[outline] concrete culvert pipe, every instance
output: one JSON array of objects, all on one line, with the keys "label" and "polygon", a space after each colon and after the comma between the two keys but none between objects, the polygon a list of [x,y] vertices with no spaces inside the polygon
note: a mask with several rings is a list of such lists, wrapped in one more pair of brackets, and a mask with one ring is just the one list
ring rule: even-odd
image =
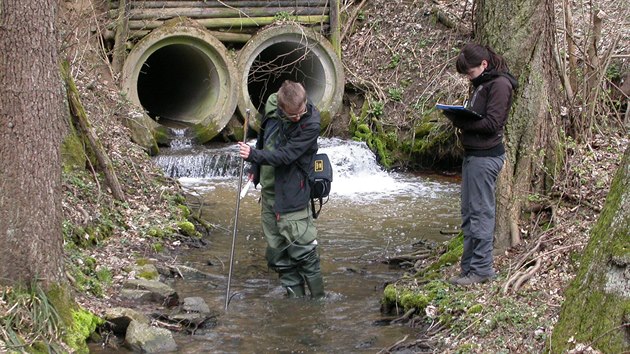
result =
[{"label": "concrete culvert pipe", "polygon": [[226,125],[235,112],[237,103],[238,81],[235,64],[229,57],[226,47],[202,27],[187,19],[176,19],[167,22],[143,38],[131,51],[124,64],[122,76],[122,85],[130,100],[141,107],[152,120],[152,133],[158,142],[163,143],[168,141],[166,126],[175,127],[186,127],[195,141],[199,143],[205,143],[217,135]]},{"label": "concrete culvert pipe", "polygon": [[[303,84],[309,97],[322,113],[322,128],[326,127],[341,107],[344,87],[343,66],[334,49],[326,38],[314,31],[296,24],[282,24],[269,27],[259,31],[246,43],[239,53],[237,63],[241,83],[238,101],[238,109],[241,116],[245,116],[247,108],[251,110],[259,118],[263,112],[266,99],[273,93],[277,91],[283,81],[289,79]],[[254,129],[258,128],[257,119],[251,124]]]}]

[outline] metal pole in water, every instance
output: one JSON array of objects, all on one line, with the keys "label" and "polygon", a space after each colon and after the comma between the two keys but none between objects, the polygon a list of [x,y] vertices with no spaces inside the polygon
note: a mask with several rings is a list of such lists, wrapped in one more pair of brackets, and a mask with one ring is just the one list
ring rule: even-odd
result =
[{"label": "metal pole in water", "polygon": [[[235,250],[235,244],[237,232],[238,216],[239,214],[242,184],[242,180],[244,171],[244,159],[241,158],[239,170],[238,186],[238,190],[236,196],[236,205],[233,229],[232,241],[231,248],[229,268],[225,300],[225,311],[227,311],[230,299],[230,287],[233,267],[233,263]],[[247,130],[249,122],[250,115],[250,111],[251,110],[247,109],[244,123],[243,136],[243,142],[247,143],[246,142],[247,136]]]}]

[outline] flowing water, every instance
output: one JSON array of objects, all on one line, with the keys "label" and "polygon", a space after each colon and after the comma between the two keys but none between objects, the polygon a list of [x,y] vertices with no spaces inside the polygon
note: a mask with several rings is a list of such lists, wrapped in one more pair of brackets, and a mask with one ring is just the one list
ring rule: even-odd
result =
[{"label": "flowing water", "polygon": [[212,280],[177,279],[173,285],[180,297],[200,296],[219,313],[217,326],[195,335],[175,334],[180,353],[346,353],[357,352],[376,353],[415,331],[403,325],[385,325],[379,309],[384,285],[400,276],[402,272],[382,262],[386,258],[410,251],[412,244],[420,240],[443,241],[447,239],[440,231],[457,229],[459,224],[459,187],[456,180],[435,176],[422,176],[384,172],[379,168],[374,156],[363,143],[331,139],[320,139],[320,151],[328,153],[335,171],[331,195],[316,222],[321,262],[327,295],[324,301],[286,300],[275,273],[267,269],[264,254],[266,245],[261,231],[258,200],[260,195],[258,190],[250,189],[240,203],[234,263],[228,312],[223,311],[226,295],[226,288],[238,188],[239,159],[235,145],[214,148],[182,146],[163,151],[155,160],[170,176],[177,177],[188,192],[195,195],[188,201],[199,206],[192,210],[217,227],[210,238],[208,248],[186,250],[177,261],[216,275]]}]

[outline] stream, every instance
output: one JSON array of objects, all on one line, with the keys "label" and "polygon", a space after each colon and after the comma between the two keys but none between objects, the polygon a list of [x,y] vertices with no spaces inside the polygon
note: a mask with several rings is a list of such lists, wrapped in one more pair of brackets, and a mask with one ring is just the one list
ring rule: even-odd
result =
[{"label": "stream", "polygon": [[421,240],[442,242],[451,237],[440,232],[459,229],[459,183],[453,177],[384,172],[378,165],[375,156],[364,143],[334,139],[320,139],[320,152],[328,153],[335,172],[330,198],[316,221],[322,270],[327,294],[325,300],[287,299],[275,273],[267,268],[264,256],[266,246],[260,223],[259,191],[251,188],[240,202],[237,227],[235,253],[228,311],[224,311],[228,270],[238,188],[238,160],[235,144],[209,147],[189,146],[185,143],[169,149],[163,149],[155,161],[169,175],[177,178],[191,196],[189,202],[199,206],[193,211],[216,227],[205,248],[191,249],[180,255],[177,261],[214,275],[213,280],[176,279],[172,285],[181,298],[196,296],[202,297],[210,307],[219,313],[217,327],[194,335],[174,334],[180,353],[341,353],[359,352],[374,353],[390,346],[408,334],[413,336],[414,329],[401,325],[388,325],[380,311],[380,302],[384,286],[402,275],[402,270],[390,268],[383,260],[410,251],[413,244]]}]

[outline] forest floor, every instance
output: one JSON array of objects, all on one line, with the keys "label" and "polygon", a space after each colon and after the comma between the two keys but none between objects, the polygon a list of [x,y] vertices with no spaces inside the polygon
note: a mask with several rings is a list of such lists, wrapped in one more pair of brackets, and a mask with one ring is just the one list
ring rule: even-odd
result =
[{"label": "forest floor", "polygon": [[[628,143],[628,135],[611,126],[602,126],[590,141],[567,146],[567,160],[562,180],[554,181],[562,197],[555,200],[541,200],[541,204],[553,206],[522,224],[523,244],[495,256],[495,267],[500,273],[496,281],[463,289],[449,288],[450,292],[473,305],[480,303],[482,310],[463,316],[449,326],[435,322],[430,333],[424,331],[435,317],[428,308],[416,337],[396,340],[382,352],[417,352],[423,350],[438,352],[541,352],[551,335],[563,301],[563,291],[574,276],[580,261],[580,253],[588,241],[589,233],[603,206],[610,183]],[[135,112],[122,100],[117,87],[117,80],[106,60],[104,43],[93,39],[104,34],[108,10],[84,1],[65,1],[60,20],[65,54],[70,62],[82,101],[97,133],[113,161],[127,197],[125,204],[114,201],[105,185],[93,178],[94,166],[89,166],[87,174],[67,174],[64,178],[64,217],[74,225],[101,225],[103,218],[123,227],[113,227],[110,234],[79,250],[66,251],[69,280],[78,288],[77,301],[87,309],[99,315],[113,305],[124,280],[134,276],[130,271],[138,258],[155,259],[165,263],[176,263],[176,254],[186,249],[188,240],[182,237],[158,238],[146,236],[154,229],[177,229],[177,221],[182,218],[176,195],[182,192],[177,182],[164,177],[144,151],[130,142],[129,133],[122,123]],[[375,0],[356,12],[354,26],[349,27],[342,43],[348,80],[356,90],[372,90],[386,105],[387,117],[399,127],[413,125],[408,119],[410,110],[424,110],[422,101],[439,94],[446,101],[455,101],[466,89],[466,82],[453,73],[450,67],[457,48],[470,39],[467,2],[446,1],[438,3]],[[540,259],[538,270],[516,291],[506,285],[507,281],[522,265],[530,266]],[[436,6],[460,23],[454,29],[435,22],[432,16]],[[346,114],[339,118],[328,133],[340,136],[347,135],[348,111],[357,107],[346,107]],[[381,14],[371,20],[373,27],[360,25],[371,12]],[[0,296],[0,318],[10,310]],[[459,270],[455,264],[444,272],[445,279]],[[397,88],[402,89],[400,101],[391,99]],[[108,270],[108,279],[99,279],[102,270]],[[395,70],[381,70],[393,64]],[[77,273],[85,277],[78,284]],[[344,8],[351,15],[354,8]]]}]

